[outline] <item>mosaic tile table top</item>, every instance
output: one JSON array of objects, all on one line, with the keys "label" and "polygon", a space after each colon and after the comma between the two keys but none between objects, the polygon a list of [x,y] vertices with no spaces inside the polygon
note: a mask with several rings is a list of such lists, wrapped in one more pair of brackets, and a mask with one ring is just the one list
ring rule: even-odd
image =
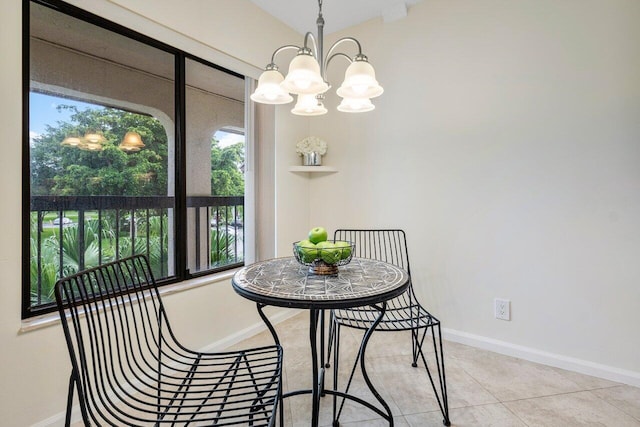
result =
[{"label": "mosaic tile table top", "polygon": [[292,257],[263,261],[244,267],[233,276],[232,284],[237,293],[251,300],[265,304],[298,308],[342,308],[366,305],[387,300],[401,294],[408,287],[409,277],[406,271],[396,266],[381,261],[359,258],[353,258],[349,264],[340,267],[336,275],[316,275],[309,272],[307,267],[300,264]]}]

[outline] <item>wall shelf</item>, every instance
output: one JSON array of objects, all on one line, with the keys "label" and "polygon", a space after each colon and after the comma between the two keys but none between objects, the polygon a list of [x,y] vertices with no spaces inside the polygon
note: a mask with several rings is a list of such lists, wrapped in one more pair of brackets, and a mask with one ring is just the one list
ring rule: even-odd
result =
[{"label": "wall shelf", "polygon": [[301,172],[330,173],[334,173],[339,171],[336,168],[328,166],[290,166],[289,169],[290,172]]}]

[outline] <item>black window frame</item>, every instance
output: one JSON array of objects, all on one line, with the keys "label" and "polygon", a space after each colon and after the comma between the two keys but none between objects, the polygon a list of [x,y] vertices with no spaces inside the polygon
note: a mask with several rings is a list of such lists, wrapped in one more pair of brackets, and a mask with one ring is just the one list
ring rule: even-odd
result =
[{"label": "black window frame", "polygon": [[245,76],[196,56],[148,36],[60,0],[23,0],[22,5],[22,98],[22,227],[22,304],[21,317],[25,319],[56,311],[55,303],[31,308],[29,260],[30,256],[30,238],[29,221],[31,205],[31,182],[29,136],[30,110],[29,98],[30,90],[30,4],[41,5],[147,45],[156,48],[173,55],[175,59],[174,90],[175,108],[174,113],[175,125],[175,170],[174,257],[175,275],[157,280],[159,286],[167,285],[229,269],[244,265],[244,261],[194,273],[189,272],[187,264],[187,191],[186,172],[187,168],[186,149],[186,86],[185,64],[187,59],[196,61],[244,80]]}]

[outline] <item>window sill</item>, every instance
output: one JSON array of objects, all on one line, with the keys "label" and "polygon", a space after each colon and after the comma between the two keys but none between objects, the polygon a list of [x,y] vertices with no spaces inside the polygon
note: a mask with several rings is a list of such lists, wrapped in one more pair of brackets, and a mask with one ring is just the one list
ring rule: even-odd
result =
[{"label": "window sill", "polygon": [[[234,269],[185,281],[170,285],[163,286],[158,288],[161,296],[166,296],[182,292],[219,282],[230,280],[238,269]],[[27,333],[32,331],[46,328],[60,323],[59,312],[54,312],[22,320],[21,326],[18,332],[20,334]]]}]

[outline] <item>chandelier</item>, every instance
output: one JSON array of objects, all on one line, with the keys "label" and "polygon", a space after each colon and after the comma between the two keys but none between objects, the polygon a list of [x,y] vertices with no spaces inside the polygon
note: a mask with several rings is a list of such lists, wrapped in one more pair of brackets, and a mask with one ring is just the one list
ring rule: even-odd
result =
[{"label": "chandelier", "polygon": [[[258,85],[251,98],[255,102],[266,104],[286,104],[294,100],[291,94],[297,95],[297,101],[291,112],[296,115],[313,116],[325,114],[327,110],[323,104],[325,94],[331,87],[326,78],[326,69],[334,58],[341,57],[349,61],[344,80],[336,92],[342,99],[337,109],[340,111],[353,113],[370,111],[375,108],[370,99],[382,95],[383,89],[375,79],[375,71],[362,51],[360,43],[354,37],[344,37],[335,42],[328,51],[326,56],[323,56],[323,34],[324,20],[322,14],[322,0],[318,0],[319,10],[317,21],[317,38],[310,31],[305,34],[303,46],[289,45],[281,46],[273,52],[271,60],[259,78]],[[274,59],[279,53],[291,49],[297,50],[297,54],[290,63],[286,78],[280,73]],[[337,47],[348,41],[357,47],[357,53],[353,58],[345,53],[335,51]],[[313,51],[309,46],[311,40]]]}]

